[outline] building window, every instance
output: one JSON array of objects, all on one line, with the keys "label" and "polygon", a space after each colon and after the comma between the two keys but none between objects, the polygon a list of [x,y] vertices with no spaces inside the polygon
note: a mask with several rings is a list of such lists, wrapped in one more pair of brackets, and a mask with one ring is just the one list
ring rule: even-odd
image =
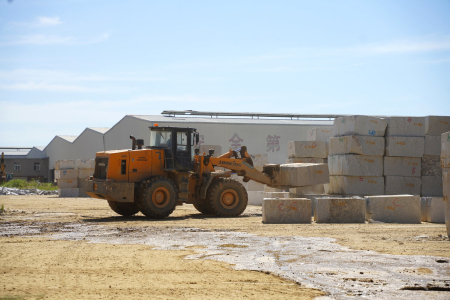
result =
[{"label": "building window", "polygon": [[35,162],[34,165],[34,170],[38,171],[42,168],[40,168],[40,163],[39,162]]},{"label": "building window", "polygon": [[20,163],[16,162],[14,162],[14,170],[16,171],[20,171],[21,169],[21,167]]}]

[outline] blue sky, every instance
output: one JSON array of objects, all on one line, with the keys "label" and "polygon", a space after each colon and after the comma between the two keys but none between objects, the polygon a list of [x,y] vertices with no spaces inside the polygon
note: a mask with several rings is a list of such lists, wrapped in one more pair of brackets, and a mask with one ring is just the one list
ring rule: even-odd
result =
[{"label": "blue sky", "polygon": [[0,146],[46,146],[55,135],[78,135],[87,127],[111,127],[126,114],[158,115],[164,110],[185,110],[327,114],[412,115],[450,115],[450,1],[194,1],[106,1],[62,0],[0,0]]}]

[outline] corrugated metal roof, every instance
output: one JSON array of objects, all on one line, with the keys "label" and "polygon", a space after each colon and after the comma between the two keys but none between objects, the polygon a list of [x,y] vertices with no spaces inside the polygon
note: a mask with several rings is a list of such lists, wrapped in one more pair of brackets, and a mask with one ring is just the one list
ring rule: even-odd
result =
[{"label": "corrugated metal roof", "polygon": [[59,137],[69,142],[73,142],[78,136],[68,135],[57,135],[57,137]]},{"label": "corrugated metal roof", "polygon": [[88,127],[88,129],[90,129],[94,131],[96,131],[103,134],[107,132],[110,128],[108,127]]},{"label": "corrugated metal roof", "polygon": [[252,124],[285,125],[328,125],[332,125],[334,121],[332,120],[300,119],[301,120],[279,119],[261,119],[239,118],[219,118],[185,117],[174,117],[155,115],[128,115],[131,117],[137,118],[143,120],[151,122],[163,122],[186,123],[220,123],[243,124]]}]

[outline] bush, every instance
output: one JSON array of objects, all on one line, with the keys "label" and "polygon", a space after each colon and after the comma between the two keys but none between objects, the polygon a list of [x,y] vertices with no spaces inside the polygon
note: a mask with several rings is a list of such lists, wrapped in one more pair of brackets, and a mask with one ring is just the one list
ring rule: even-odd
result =
[{"label": "bush", "polygon": [[29,189],[50,190],[56,190],[58,186],[56,186],[51,183],[40,183],[39,181],[35,180],[34,179],[28,182],[24,180],[18,179],[14,179],[8,182],[4,182],[1,186],[13,188],[25,189]]}]

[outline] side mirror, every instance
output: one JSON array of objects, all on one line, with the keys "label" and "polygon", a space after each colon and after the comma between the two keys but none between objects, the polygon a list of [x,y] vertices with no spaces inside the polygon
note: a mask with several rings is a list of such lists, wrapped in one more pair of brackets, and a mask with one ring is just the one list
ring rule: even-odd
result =
[{"label": "side mirror", "polygon": [[197,133],[199,132],[195,133],[195,144],[198,145],[199,141],[199,133]]}]

